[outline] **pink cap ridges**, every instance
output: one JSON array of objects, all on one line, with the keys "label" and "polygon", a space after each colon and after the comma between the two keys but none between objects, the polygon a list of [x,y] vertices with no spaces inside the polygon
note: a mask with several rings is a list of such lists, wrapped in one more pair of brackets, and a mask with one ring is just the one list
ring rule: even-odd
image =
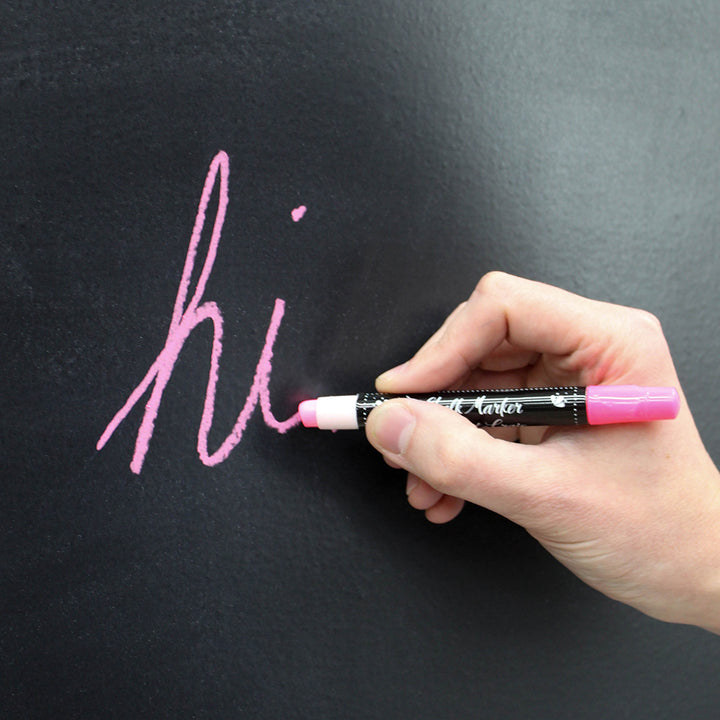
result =
[{"label": "pink cap ridges", "polygon": [[678,391],[672,387],[643,387],[632,385],[598,385],[586,387],[586,407],[588,423],[592,425],[632,422],[641,422],[676,418],[679,411],[680,403]]}]

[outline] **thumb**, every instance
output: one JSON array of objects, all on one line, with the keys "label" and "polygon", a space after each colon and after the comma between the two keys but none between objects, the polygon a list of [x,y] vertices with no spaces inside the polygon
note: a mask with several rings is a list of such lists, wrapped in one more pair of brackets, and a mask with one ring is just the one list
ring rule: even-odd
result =
[{"label": "thumb", "polygon": [[527,512],[540,507],[543,495],[551,481],[547,465],[549,448],[521,445],[492,437],[452,410],[435,404],[407,398],[389,400],[371,411],[367,421],[366,432],[369,441],[390,462],[421,478],[440,492],[470,501],[526,525],[531,520]]}]

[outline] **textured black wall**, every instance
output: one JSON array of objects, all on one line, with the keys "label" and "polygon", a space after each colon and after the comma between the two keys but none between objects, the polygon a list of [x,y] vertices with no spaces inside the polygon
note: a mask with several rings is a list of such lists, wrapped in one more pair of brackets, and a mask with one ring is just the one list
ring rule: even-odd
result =
[{"label": "textured black wall", "polygon": [[[303,396],[368,388],[377,373],[406,358],[489,269],[501,269],[557,284],[589,296],[647,308],[662,318],[692,408],[712,456],[720,461],[716,380],[720,207],[720,7],[714,0],[479,2],[173,2],[120,4],[5,3],[0,11],[0,280],[2,391],[0,530],[0,705],[7,718],[562,718],[717,718],[720,641],[703,631],[657,623],[586,588],[513,524],[475,507],[447,526],[434,528],[406,506],[403,479],[385,467],[358,433],[274,432],[256,408],[240,441],[224,462],[206,467],[196,451],[214,332],[206,321],[189,335],[166,388],[142,471],[129,467],[149,390],[100,451],[95,442],[163,349],[205,176],[216,153],[226,151],[230,166],[227,214],[216,259],[203,299],[216,302],[225,320],[210,450],[215,450],[229,432],[249,392],[276,298],[287,303],[274,347],[270,394],[274,414],[283,421]],[[220,196],[216,185],[191,285],[199,278]],[[308,211],[298,223],[289,212],[302,204]]]}]

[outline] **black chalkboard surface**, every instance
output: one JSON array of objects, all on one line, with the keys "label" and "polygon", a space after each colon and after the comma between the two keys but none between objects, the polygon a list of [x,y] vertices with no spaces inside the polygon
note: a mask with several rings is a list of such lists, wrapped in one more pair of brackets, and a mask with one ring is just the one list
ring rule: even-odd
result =
[{"label": "black chalkboard surface", "polygon": [[520,527],[475,506],[447,526],[432,526],[406,504],[403,478],[383,464],[360,433],[321,433],[293,427],[297,401],[320,394],[370,390],[376,374],[407,358],[488,270],[499,269],[543,280],[592,297],[648,308],[662,319],[691,406],[711,455],[719,461],[716,310],[720,305],[720,6],[711,0],[568,2],[188,2],[134,4],[5,3],[0,12],[0,261],[2,392],[0,539],[0,709],[6,718],[717,718],[720,641],[702,630],[658,623],[589,589],[547,555]]}]

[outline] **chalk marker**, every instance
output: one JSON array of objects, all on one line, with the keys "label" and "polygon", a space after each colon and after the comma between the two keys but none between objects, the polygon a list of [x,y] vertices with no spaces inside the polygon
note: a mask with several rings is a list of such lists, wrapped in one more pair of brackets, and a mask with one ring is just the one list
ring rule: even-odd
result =
[{"label": "chalk marker", "polygon": [[394,395],[372,392],[350,395],[321,397],[299,403],[299,413],[303,426],[332,430],[357,429],[365,426],[370,411],[389,399],[401,397],[417,399],[447,407],[464,416],[478,427],[518,426],[535,425],[595,425],[662,420],[675,418],[679,412],[680,401],[678,391],[671,387],[644,387],[632,385],[596,385],[587,386],[479,390],[469,391],[446,391],[429,394]]}]

